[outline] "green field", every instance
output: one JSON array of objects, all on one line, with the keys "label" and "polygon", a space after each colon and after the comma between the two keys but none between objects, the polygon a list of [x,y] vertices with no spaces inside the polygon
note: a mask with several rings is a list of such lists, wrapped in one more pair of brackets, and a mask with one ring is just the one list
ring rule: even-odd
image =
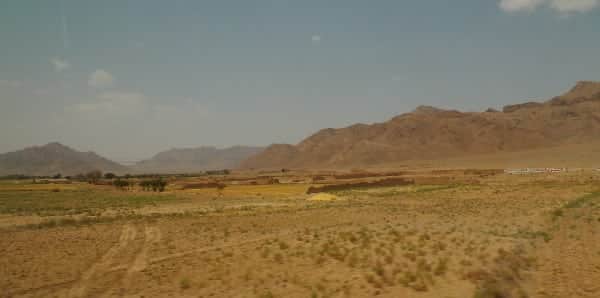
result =
[{"label": "green field", "polygon": [[138,193],[98,190],[91,188],[86,188],[70,190],[61,190],[57,188],[56,190],[0,190],[0,214],[32,215],[47,216],[82,214],[97,214],[108,208],[137,208],[149,205],[154,205],[165,202],[173,202],[183,199],[177,198],[172,194]]}]

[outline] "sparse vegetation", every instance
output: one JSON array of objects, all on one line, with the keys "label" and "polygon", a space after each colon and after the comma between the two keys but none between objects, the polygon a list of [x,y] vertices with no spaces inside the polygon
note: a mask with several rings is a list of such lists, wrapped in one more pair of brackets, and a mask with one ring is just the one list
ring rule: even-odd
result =
[{"label": "sparse vegetation", "polygon": [[189,289],[191,287],[191,283],[189,279],[187,278],[183,278],[180,282],[180,288],[183,290]]},{"label": "sparse vegetation", "polygon": [[[338,295],[365,296],[411,292],[415,295],[443,296],[459,293],[463,283],[472,283],[476,288],[473,297],[518,297],[525,295],[529,276],[550,260],[534,260],[536,249],[587,239],[581,226],[599,224],[600,214],[590,198],[572,203],[574,197],[581,197],[563,188],[548,188],[541,183],[523,186],[511,180],[480,186],[437,187],[414,185],[349,190],[336,195],[345,197],[341,202],[313,202],[297,199],[307,188],[294,185],[230,185],[219,200],[212,200],[219,193],[217,188],[181,189],[183,184],[196,182],[181,178],[170,178],[169,193],[142,192],[140,188],[118,182],[145,182],[158,178],[115,178],[112,183],[116,189],[130,189],[126,193],[101,184],[93,185],[85,183],[61,184],[20,182],[0,184],[0,212],[7,216],[39,216],[39,221],[1,230],[18,245],[28,242],[14,240],[22,234],[29,233],[56,245],[56,239],[69,240],[68,231],[97,230],[70,245],[90,249],[96,244],[94,237],[105,234],[119,253],[111,257],[113,263],[124,268],[143,255],[141,251],[147,244],[146,257],[155,264],[131,275],[164,281],[140,290],[140,295],[178,291],[206,296],[228,296],[231,291],[249,290],[257,296],[272,295],[283,297],[293,291],[306,296],[329,297]],[[35,258],[29,252],[6,246],[18,261],[24,257]],[[21,260],[19,267],[7,263],[8,271],[37,270]],[[66,249],[63,258],[72,260],[82,252]],[[446,293],[449,283],[458,281],[457,292]],[[89,283],[113,287],[98,277]],[[504,188],[517,190],[519,195],[505,196]],[[32,252],[45,256],[47,251],[29,247]],[[93,255],[93,259],[103,259],[101,252]],[[121,232],[124,226],[129,226],[130,232]],[[103,271],[109,278],[117,274]],[[581,185],[581,194],[589,186]],[[567,231],[565,239],[558,231]],[[122,250],[117,244],[125,240]],[[74,260],[73,267],[82,268]],[[260,200],[253,195],[260,192]],[[145,264],[140,258],[136,264]]]},{"label": "sparse vegetation", "polygon": [[0,191],[0,214],[36,215],[47,216],[85,214],[94,214],[100,211],[112,208],[137,208],[149,205],[155,205],[159,203],[173,202],[182,200],[169,195],[155,195],[128,193],[122,193],[108,192],[100,190],[86,189],[68,189],[57,192],[53,190],[62,188],[53,188],[49,191],[37,190],[33,190],[25,192],[12,190],[8,191]]}]

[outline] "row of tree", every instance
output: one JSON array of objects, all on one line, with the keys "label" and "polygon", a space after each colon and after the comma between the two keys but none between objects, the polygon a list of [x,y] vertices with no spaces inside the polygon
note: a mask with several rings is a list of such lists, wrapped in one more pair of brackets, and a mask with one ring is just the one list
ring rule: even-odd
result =
[{"label": "row of tree", "polygon": [[[86,181],[90,183],[96,183],[103,179],[110,180],[117,178],[122,178],[126,179],[133,178],[137,178],[141,179],[159,176],[158,174],[141,174],[135,175],[127,174],[119,176],[113,173],[102,173],[102,171],[96,170],[86,173],[82,173],[72,176],[64,176],[60,173],[53,175],[46,176],[34,175],[25,175],[19,174],[0,176],[0,180],[14,180],[37,179],[63,179],[81,181]],[[160,176],[175,177],[195,177],[209,175],[207,176],[216,175],[228,175],[232,172],[226,169],[224,170],[217,170],[185,174],[160,174]]]},{"label": "row of tree", "polygon": [[139,182],[139,184],[142,188],[145,191],[149,191],[151,190],[155,192],[162,192],[164,191],[167,184],[167,181],[157,178],[158,179],[146,180]]},{"label": "row of tree", "polygon": [[[145,180],[141,181],[137,184],[145,191],[163,192],[167,186],[168,182],[159,178],[155,178],[157,179]],[[113,184],[117,189],[124,190],[135,186],[135,182],[127,180],[123,180],[119,178],[113,181]]]},{"label": "row of tree", "polygon": [[127,189],[132,186],[134,186],[134,183],[127,181],[129,180],[124,180],[118,179],[114,181],[113,180],[113,185],[118,189],[123,190]]}]

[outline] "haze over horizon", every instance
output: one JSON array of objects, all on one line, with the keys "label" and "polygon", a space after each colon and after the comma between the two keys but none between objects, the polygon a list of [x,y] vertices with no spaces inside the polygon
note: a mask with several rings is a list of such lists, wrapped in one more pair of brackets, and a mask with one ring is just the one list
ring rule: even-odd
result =
[{"label": "haze over horizon", "polygon": [[356,0],[316,1],[148,1],[8,1],[0,4],[0,39],[3,45],[0,60],[0,153],[56,141],[83,151],[92,150],[115,161],[139,160],[173,147],[264,145],[272,143],[295,143],[322,128],[383,121],[423,104],[472,112],[530,100],[545,100],[568,90],[578,80],[600,80],[600,60],[597,55],[600,44],[600,0],[519,0],[485,1],[465,0],[442,3],[438,1],[381,1],[376,4]]}]

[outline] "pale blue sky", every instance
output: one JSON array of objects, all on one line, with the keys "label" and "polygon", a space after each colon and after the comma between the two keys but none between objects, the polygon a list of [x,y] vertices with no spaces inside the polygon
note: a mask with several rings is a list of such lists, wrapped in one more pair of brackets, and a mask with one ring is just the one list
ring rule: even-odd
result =
[{"label": "pale blue sky", "polygon": [[3,0],[0,7],[0,153],[36,144],[58,141],[82,150],[92,150],[120,161],[145,158],[160,150],[181,146],[294,143],[322,128],[383,121],[423,104],[472,111],[528,100],[543,100],[562,93],[579,80],[600,80],[600,11],[597,0],[427,0],[411,1],[389,0],[251,0],[179,1]]}]

